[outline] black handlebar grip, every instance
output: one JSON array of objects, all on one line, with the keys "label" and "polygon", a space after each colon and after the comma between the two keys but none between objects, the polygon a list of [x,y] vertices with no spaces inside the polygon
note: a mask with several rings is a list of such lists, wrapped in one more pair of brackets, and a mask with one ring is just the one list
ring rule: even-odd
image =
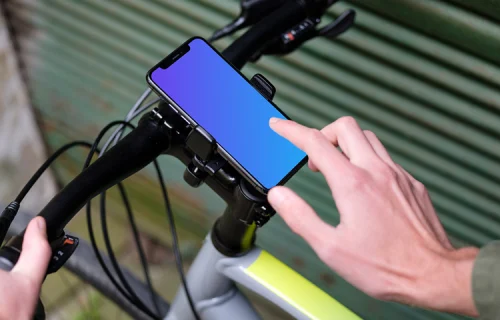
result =
[{"label": "black handlebar grip", "polygon": [[[170,142],[170,133],[168,128],[150,113],[142,118],[138,126],[118,143],[76,177],[49,202],[39,214],[45,218],[47,227],[47,234],[49,242],[55,241],[62,236],[64,227],[89,200],[148,165],[161,154],[169,148]],[[21,250],[24,231],[19,235],[14,237],[7,243],[7,247]]]},{"label": "black handlebar grip", "polygon": [[170,134],[167,127],[150,113],[142,119],[137,127],[112,148],[75,178],[49,202],[39,215],[45,218],[47,225],[47,233],[49,242],[59,237],[66,225],[83,206],[92,198],[145,167],[169,147],[170,141]]}]

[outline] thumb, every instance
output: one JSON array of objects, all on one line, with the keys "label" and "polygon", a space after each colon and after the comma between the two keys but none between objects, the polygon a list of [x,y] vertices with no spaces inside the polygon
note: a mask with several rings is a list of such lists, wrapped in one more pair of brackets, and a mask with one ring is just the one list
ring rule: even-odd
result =
[{"label": "thumb", "polygon": [[320,250],[326,243],[331,241],[335,228],[325,222],[320,218],[309,204],[308,204],[294,192],[286,187],[279,186],[271,189],[268,195],[268,201],[294,232],[300,236],[316,251]]},{"label": "thumb", "polygon": [[47,241],[46,228],[46,224],[44,218],[40,217],[35,217],[29,224],[24,236],[21,254],[17,263],[13,269],[12,272],[23,278],[25,278],[33,285],[37,285],[37,293],[45,276],[51,253],[51,249]]}]

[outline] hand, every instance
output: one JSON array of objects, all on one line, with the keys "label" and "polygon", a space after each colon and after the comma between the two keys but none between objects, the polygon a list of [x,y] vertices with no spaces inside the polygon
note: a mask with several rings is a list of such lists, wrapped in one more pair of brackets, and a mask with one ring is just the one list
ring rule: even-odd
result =
[{"label": "hand", "polygon": [[22,252],[17,263],[11,272],[0,271],[0,319],[16,319],[28,320],[33,318],[34,311],[38,301],[40,290],[50,258],[51,250],[47,241],[45,220],[41,217],[37,217],[30,222],[24,237]]},{"label": "hand", "polygon": [[472,298],[471,279],[474,259],[478,252],[477,248],[454,249],[451,244],[437,216],[425,187],[391,159],[390,155],[375,135],[369,131],[362,131],[353,118],[343,117],[320,131],[302,126],[292,121],[271,119],[270,127],[308,154],[310,168],[323,174],[330,188],[340,215],[340,224],[334,227],[322,221],[307,203],[287,187],[275,187],[269,193],[268,197],[271,204],[295,233],[303,237],[324,262],[353,285],[375,298],[394,301],[431,309],[476,316],[477,312]]}]

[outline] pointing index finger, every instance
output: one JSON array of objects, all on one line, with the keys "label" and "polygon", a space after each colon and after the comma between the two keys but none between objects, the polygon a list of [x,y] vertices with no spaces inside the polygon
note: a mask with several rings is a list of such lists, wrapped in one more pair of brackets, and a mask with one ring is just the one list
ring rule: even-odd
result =
[{"label": "pointing index finger", "polygon": [[270,121],[271,128],[277,133],[288,140],[306,153],[315,165],[323,174],[332,188],[335,179],[344,175],[352,169],[350,162],[343,156],[319,130],[314,129],[303,126],[293,121],[273,118]]}]

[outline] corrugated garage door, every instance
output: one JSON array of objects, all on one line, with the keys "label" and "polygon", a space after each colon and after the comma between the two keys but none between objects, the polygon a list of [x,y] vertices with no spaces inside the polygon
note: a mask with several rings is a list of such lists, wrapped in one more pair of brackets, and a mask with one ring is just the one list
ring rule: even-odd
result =
[{"label": "corrugated garage door", "polygon": [[[277,104],[292,117],[310,126],[320,127],[344,115],[354,115],[363,127],[374,131],[386,145],[396,160],[427,185],[445,227],[455,242],[479,245],[500,236],[500,90],[500,3],[496,1],[353,0],[338,3],[331,11],[332,18],[349,7],[358,12],[356,27],[335,41],[315,40],[285,59],[267,58],[243,70],[247,76],[260,71],[277,86]],[[230,21],[239,11],[237,2],[221,1],[190,2],[186,1],[125,1],[121,2],[75,1],[25,1],[11,1],[10,6],[15,13],[16,30],[20,36],[35,106],[40,114],[43,128],[49,147],[54,148],[72,138],[92,138],[99,128],[112,119],[123,116],[135,99],[146,87],[144,75],[149,68],[187,38],[194,35],[209,36],[212,31]],[[373,300],[362,294],[331,273],[315,256],[305,243],[291,233],[278,217],[260,232],[260,243],[366,319],[458,319],[452,315],[438,314]],[[289,184],[309,201],[325,219],[332,223],[339,221],[330,194],[322,178],[304,169]],[[214,218],[224,205],[207,190],[192,190],[184,187],[192,199],[201,199]],[[163,163],[170,181],[180,183],[182,168],[175,162],[164,158]],[[225,40],[216,44],[220,48],[225,47],[229,42]],[[208,230],[208,224],[201,229]]]}]

